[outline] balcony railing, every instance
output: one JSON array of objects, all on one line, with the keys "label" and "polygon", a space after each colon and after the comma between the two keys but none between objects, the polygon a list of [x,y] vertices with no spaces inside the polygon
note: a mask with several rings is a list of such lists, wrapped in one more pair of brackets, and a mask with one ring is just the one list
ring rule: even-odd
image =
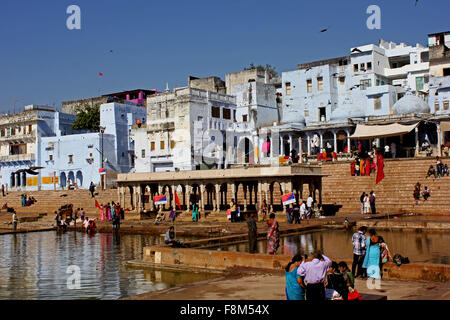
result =
[{"label": "balcony railing", "polygon": [[36,130],[32,130],[31,132],[24,133],[22,132],[18,133],[16,132],[15,134],[6,136],[0,136],[0,140],[6,141],[7,140],[17,140],[27,138],[34,138],[36,135]]},{"label": "balcony railing", "polygon": [[28,154],[17,154],[4,156],[0,156],[0,162],[8,162],[27,161],[34,161],[35,159],[35,155],[34,153],[30,153]]}]

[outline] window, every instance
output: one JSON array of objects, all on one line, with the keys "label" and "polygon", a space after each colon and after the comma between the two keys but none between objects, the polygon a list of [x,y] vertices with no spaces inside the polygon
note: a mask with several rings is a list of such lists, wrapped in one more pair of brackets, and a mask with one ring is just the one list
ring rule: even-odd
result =
[{"label": "window", "polygon": [[151,151],[154,151],[155,149],[155,143],[153,140],[151,143]]},{"label": "window", "polygon": [[15,135],[15,128],[12,128],[11,131],[11,135]]},{"label": "window", "polygon": [[360,83],[360,90],[365,90],[370,87],[371,87],[371,79],[367,79],[365,80],[361,80]]},{"label": "window", "polygon": [[344,85],[345,83],[345,76],[341,76],[340,78],[339,76],[339,83],[340,85]]},{"label": "window", "polygon": [[367,62],[367,66],[366,64],[367,68],[367,70],[372,70],[372,63],[371,62]]},{"label": "window", "polygon": [[73,163],[73,155],[69,155],[68,157],[69,159],[68,163]]},{"label": "window", "polygon": [[448,110],[449,108],[449,101],[448,100],[444,100],[443,103],[443,110]]},{"label": "window", "polygon": [[319,121],[326,121],[326,108],[324,107],[319,107]]},{"label": "window", "polygon": [[309,117],[309,110],[307,109],[305,109],[304,112],[305,117]]},{"label": "window", "polygon": [[375,97],[374,100],[374,110],[378,110],[381,109],[381,97],[379,96],[377,97]]},{"label": "window", "polygon": [[318,91],[322,91],[323,89],[323,77],[318,77],[317,80],[317,87]]},{"label": "window", "polygon": [[290,82],[286,82],[285,84],[286,90],[286,95],[290,95],[291,93],[291,84]]},{"label": "window", "polygon": [[170,145],[171,149],[174,149],[175,145],[175,141],[173,140],[171,140]]},{"label": "window", "polygon": [[90,158],[93,158],[93,153],[90,153]]},{"label": "window", "polygon": [[223,119],[225,119],[230,120],[231,118],[231,113],[230,109],[226,108],[221,109],[223,110]]},{"label": "window", "polygon": [[309,79],[307,81],[307,93],[312,93],[312,81],[313,80]]},{"label": "window", "polygon": [[27,153],[27,149],[26,144],[11,144],[10,147],[10,155],[22,154],[26,154]]},{"label": "window", "polygon": [[160,150],[164,150],[165,148],[165,141],[160,141]]},{"label": "window", "polygon": [[145,149],[142,149],[141,152],[141,158],[145,158]]},{"label": "window", "polygon": [[363,63],[360,64],[360,69],[361,71],[365,71],[365,67],[364,69],[365,64]]},{"label": "window", "polygon": [[0,134],[1,137],[4,137],[5,135],[5,129],[1,129]]},{"label": "window", "polygon": [[417,92],[419,90],[423,90],[424,88],[424,77],[422,76],[418,77],[415,78],[416,84],[416,88]]},{"label": "window", "polygon": [[354,72],[358,72],[358,64],[354,64],[354,69],[353,67]]},{"label": "window", "polygon": [[32,131],[32,125],[29,125],[28,128],[28,133],[31,133]]},{"label": "window", "polygon": [[169,118],[169,110],[166,106],[165,113],[165,118]]},{"label": "window", "polygon": [[211,109],[212,117],[215,118],[220,118],[220,107],[216,107],[212,106]]},{"label": "window", "polygon": [[439,101],[435,101],[434,107],[435,105],[435,111],[439,111],[440,109]]},{"label": "window", "polygon": [[247,118],[248,116],[247,115],[243,115],[243,122],[247,122]]},{"label": "window", "polygon": [[53,155],[50,154],[49,157],[49,161],[53,161]]},{"label": "window", "polygon": [[444,68],[443,71],[443,76],[450,76],[450,68]]}]

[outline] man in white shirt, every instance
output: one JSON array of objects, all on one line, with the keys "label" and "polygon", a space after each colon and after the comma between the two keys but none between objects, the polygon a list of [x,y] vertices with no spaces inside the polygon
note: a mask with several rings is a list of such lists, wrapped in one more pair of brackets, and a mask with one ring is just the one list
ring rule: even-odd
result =
[{"label": "man in white shirt", "polygon": [[313,199],[311,195],[309,195],[309,197],[307,199],[307,215],[310,216],[311,216],[311,211],[312,207]]},{"label": "man in white shirt", "polygon": [[390,148],[389,145],[385,145],[384,150],[384,157],[387,158],[388,158],[390,152]]},{"label": "man in white shirt", "polygon": [[306,214],[307,210],[306,206],[304,201],[302,201],[300,207],[300,217],[301,219],[305,219]]}]

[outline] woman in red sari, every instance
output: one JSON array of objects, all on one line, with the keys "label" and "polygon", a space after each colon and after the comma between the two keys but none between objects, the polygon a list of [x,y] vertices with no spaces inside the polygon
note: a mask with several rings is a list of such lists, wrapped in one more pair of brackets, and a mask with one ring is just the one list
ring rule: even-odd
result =
[{"label": "woman in red sari", "polygon": [[370,158],[369,158],[365,160],[365,173],[366,175],[370,175]]},{"label": "woman in red sari", "polygon": [[278,223],[275,219],[275,215],[276,214],[272,213],[269,216],[269,220],[267,221],[268,227],[267,235],[268,245],[268,253],[271,254],[276,254],[277,251],[280,245],[280,240],[279,227]]}]

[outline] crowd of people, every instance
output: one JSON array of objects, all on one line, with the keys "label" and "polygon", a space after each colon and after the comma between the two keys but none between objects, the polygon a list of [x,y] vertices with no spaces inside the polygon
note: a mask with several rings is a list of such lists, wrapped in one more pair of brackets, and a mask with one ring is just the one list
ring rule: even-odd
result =
[{"label": "crowd of people", "polygon": [[370,193],[363,192],[360,197],[361,209],[361,215],[368,214],[370,209],[372,214],[376,214],[376,196],[374,192],[375,191],[370,191]]},{"label": "crowd of people", "polygon": [[448,165],[443,163],[439,156],[436,157],[436,162],[435,166],[431,164],[428,170],[426,178],[433,177],[434,179],[438,179],[445,176],[445,175],[449,176],[449,172]]},{"label": "crowd of people", "polygon": [[[363,278],[381,279],[382,275],[383,265],[392,258],[387,245],[382,237],[378,235],[374,229],[367,230],[367,227],[363,226],[352,235],[353,253],[352,271],[345,261],[336,262],[325,256],[322,252],[318,251],[314,252],[309,260],[307,255],[296,254],[285,268],[285,274],[286,284],[285,291],[287,300],[310,300],[314,301],[323,300],[348,300],[361,299],[360,295],[355,289],[355,278]],[[370,234],[366,237],[367,232]]]},{"label": "crowd of people", "polygon": [[26,194],[21,194],[21,203],[22,207],[25,207],[30,206],[38,201],[32,196],[28,196],[28,198]]},{"label": "crowd of people", "polygon": [[113,230],[114,231],[119,231],[120,227],[120,221],[124,219],[124,210],[120,205],[119,203],[115,203],[113,200],[110,204],[109,202],[105,205],[101,204],[97,207],[100,209],[100,220],[103,221],[108,221],[112,222]]}]

